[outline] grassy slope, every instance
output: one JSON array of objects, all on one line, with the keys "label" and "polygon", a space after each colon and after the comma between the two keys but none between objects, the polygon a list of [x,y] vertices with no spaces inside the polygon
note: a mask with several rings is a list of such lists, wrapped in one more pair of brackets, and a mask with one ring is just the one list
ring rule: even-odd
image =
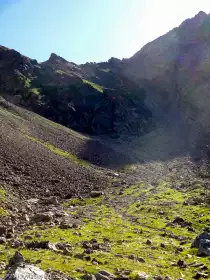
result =
[{"label": "grassy slope", "polygon": [[[210,225],[209,222],[210,217],[209,208],[205,203],[196,206],[188,205],[183,205],[184,201],[189,201],[193,198],[200,197],[205,190],[203,186],[199,184],[195,184],[186,189],[179,190],[175,190],[170,183],[162,182],[156,187],[142,183],[133,186],[125,189],[123,193],[119,196],[119,189],[111,189],[105,192],[105,196],[94,199],[73,199],[66,201],[63,205],[66,211],[72,216],[78,216],[82,224],[78,229],[69,229],[63,230],[56,227],[43,226],[30,229],[26,231],[24,235],[32,235],[34,241],[47,240],[53,243],[64,242],[68,242],[71,246],[70,255],[66,255],[48,250],[40,250],[36,251],[23,249],[21,251],[28,260],[33,261],[42,260],[40,267],[44,269],[51,268],[62,271],[71,276],[80,279],[86,273],[94,273],[102,269],[108,270],[116,274],[119,272],[129,273],[131,279],[135,278],[138,272],[144,271],[151,276],[160,275],[164,276],[168,275],[173,279],[177,279],[181,277],[185,279],[192,279],[196,272],[199,268],[194,267],[195,262],[205,264],[208,268],[209,262],[208,258],[202,257],[197,257],[195,249],[190,249],[191,242],[205,227]],[[90,261],[80,257],[84,250],[81,244],[82,241],[89,241],[93,238],[97,238],[98,243],[103,243],[105,239],[108,245],[108,250],[104,251],[94,251],[90,256]],[[179,215],[187,221],[191,222],[195,232],[188,231],[187,227],[181,227],[178,225],[174,227],[168,226],[166,224]],[[14,250],[5,250],[5,246],[1,246],[2,253],[0,260],[6,260]],[[187,261],[188,267],[184,269],[177,267],[176,264],[179,259]],[[152,242],[152,245],[147,245],[146,242],[149,238]],[[37,232],[41,234],[40,238],[34,237]],[[81,268],[84,272],[77,272],[77,268]],[[185,241],[185,244],[180,245],[180,240]],[[143,258],[145,262],[140,261],[136,258]],[[93,258],[97,263],[92,265]],[[161,210],[165,214],[160,214]]]}]

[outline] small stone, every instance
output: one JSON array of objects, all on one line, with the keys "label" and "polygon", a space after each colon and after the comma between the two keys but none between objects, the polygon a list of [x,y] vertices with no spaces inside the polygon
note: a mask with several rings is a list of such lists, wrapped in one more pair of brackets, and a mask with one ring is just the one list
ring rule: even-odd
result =
[{"label": "small stone", "polygon": [[144,272],[140,272],[136,275],[135,280],[146,280],[150,277]]},{"label": "small stone", "polygon": [[0,236],[5,236],[7,233],[7,227],[3,226],[0,226]]},{"label": "small stone", "polygon": [[84,253],[87,254],[91,254],[93,252],[90,248],[86,248],[88,249],[85,249]]},{"label": "small stone", "polygon": [[100,249],[100,245],[97,243],[93,243],[92,245],[92,249],[95,250],[99,250]]},{"label": "small stone", "polygon": [[91,190],[90,195],[92,198],[96,198],[101,196],[104,195],[104,192],[100,191],[92,191]]},{"label": "small stone", "polygon": [[44,249],[48,250],[57,251],[56,245],[52,243],[51,243],[48,241],[42,241],[40,242],[37,241],[28,243],[25,244],[26,248],[31,249]]},{"label": "small stone", "polygon": [[4,237],[0,237],[0,244],[5,244],[6,242],[6,238]]},{"label": "small stone", "polygon": [[80,226],[76,223],[73,223],[72,226],[73,229],[76,229]]},{"label": "small stone", "polygon": [[97,243],[97,239],[95,238],[94,238],[89,241],[92,243]]},{"label": "small stone", "polygon": [[67,256],[72,256],[72,252],[67,248],[64,248],[63,250],[63,254]]},{"label": "small stone", "polygon": [[206,279],[210,276],[208,274],[200,272],[197,272],[195,276],[193,278],[195,279],[206,278]]},{"label": "small stone", "polygon": [[195,232],[195,229],[193,227],[189,227],[186,229],[190,232]]},{"label": "small stone", "polygon": [[186,268],[187,266],[186,262],[182,260],[178,260],[177,265],[181,268]]},{"label": "small stone", "polygon": [[154,280],[163,280],[163,277],[161,276],[156,276],[155,275]]},{"label": "small stone", "polygon": [[161,248],[165,248],[167,246],[163,243],[161,243],[160,246]]},{"label": "small stone", "polygon": [[24,245],[23,241],[19,240],[14,240],[14,241],[11,245],[12,248],[18,248],[24,246]]},{"label": "small stone", "polygon": [[46,198],[43,200],[43,204],[48,205],[53,204],[54,205],[58,205],[59,204],[58,199],[57,197],[53,196]]},{"label": "small stone", "polygon": [[86,249],[91,247],[88,241],[83,241],[82,243],[82,247]]},{"label": "small stone", "polygon": [[23,256],[20,252],[16,251],[14,255],[10,258],[9,262],[8,267],[17,266],[25,263],[24,257]]},{"label": "small stone", "polygon": [[79,267],[80,268],[78,268],[74,271],[79,272],[81,273],[84,272],[84,269]]},{"label": "small stone", "polygon": [[139,262],[144,263],[146,262],[144,258],[138,257],[135,259]]},{"label": "small stone", "polygon": [[124,255],[122,254],[117,253],[119,254],[115,254],[115,257],[124,258]]},{"label": "small stone", "polygon": [[98,265],[98,261],[94,258],[95,259],[92,259],[91,263],[94,265]]},{"label": "small stone", "polygon": [[128,256],[129,259],[134,260],[136,259],[136,256],[133,254],[132,254]]},{"label": "small stone", "polygon": [[23,238],[26,240],[32,240],[33,238],[33,236],[29,235],[27,235]]},{"label": "small stone", "polygon": [[185,201],[184,201],[183,205],[188,206],[189,204],[189,202]]},{"label": "small stone", "polygon": [[174,224],[178,223],[177,224],[186,222],[184,220],[184,219],[178,216],[178,217],[175,218],[173,222]]},{"label": "small stone", "polygon": [[0,264],[0,272],[2,270],[6,270],[6,263],[1,261]]},{"label": "small stone", "polygon": [[111,273],[105,270],[103,270],[99,271],[100,274],[111,278],[115,278],[115,276]]},{"label": "small stone", "polygon": [[151,240],[147,240],[146,243],[146,245],[152,245],[152,241]]},{"label": "small stone", "polygon": [[13,238],[14,236],[15,235],[11,232],[9,232],[6,234],[6,238],[9,239]]},{"label": "small stone", "polygon": [[62,221],[59,227],[61,229],[72,229],[73,228],[73,224],[69,223],[66,221]]},{"label": "small stone", "polygon": [[98,272],[98,273],[95,274],[95,276],[96,280],[108,280],[113,279],[108,277],[109,276],[103,275]]},{"label": "small stone", "polygon": [[29,205],[33,204],[37,204],[39,201],[40,200],[36,198],[33,198],[26,200],[27,204],[31,204]]},{"label": "small stone", "polygon": [[91,257],[88,255],[89,256],[84,256],[84,260],[89,261],[91,261]]},{"label": "small stone", "polygon": [[26,221],[26,222],[30,222],[30,219],[28,215],[26,214],[25,213],[24,218]]},{"label": "small stone", "polygon": [[110,239],[105,237],[104,239],[103,237],[103,241],[106,242],[110,242]]}]

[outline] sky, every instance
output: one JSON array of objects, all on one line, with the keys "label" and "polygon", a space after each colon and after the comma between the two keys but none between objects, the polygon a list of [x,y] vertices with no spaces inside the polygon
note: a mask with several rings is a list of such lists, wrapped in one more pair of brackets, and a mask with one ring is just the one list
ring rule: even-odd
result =
[{"label": "sky", "polygon": [[78,63],[107,61],[110,57],[125,58],[130,57],[139,50],[147,43],[164,34],[175,27],[180,25],[182,21],[192,17],[200,11],[210,13],[210,9],[209,0],[200,0],[198,1],[188,0],[81,0],[0,0],[0,45],[6,46],[14,49],[31,58],[36,59],[40,62],[47,60],[52,52],[57,54],[70,61]]}]

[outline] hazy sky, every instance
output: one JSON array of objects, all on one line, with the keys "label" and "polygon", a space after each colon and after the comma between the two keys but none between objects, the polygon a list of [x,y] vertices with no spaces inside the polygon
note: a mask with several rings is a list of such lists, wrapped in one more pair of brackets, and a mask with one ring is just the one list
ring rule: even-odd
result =
[{"label": "hazy sky", "polygon": [[125,58],[131,56],[140,49],[143,45],[179,25],[184,20],[195,15],[201,10],[210,13],[210,0],[201,0],[197,1],[191,0],[89,0],[0,0],[0,33],[1,35],[0,44],[17,50],[25,55],[40,61],[47,60],[51,53],[54,52],[68,60],[78,63],[84,63],[88,61],[105,61],[112,57]]}]

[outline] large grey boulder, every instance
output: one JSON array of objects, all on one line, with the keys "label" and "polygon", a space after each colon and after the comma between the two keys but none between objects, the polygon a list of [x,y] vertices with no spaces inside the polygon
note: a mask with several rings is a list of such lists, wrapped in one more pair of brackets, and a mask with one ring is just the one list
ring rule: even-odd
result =
[{"label": "large grey boulder", "polygon": [[29,280],[27,279],[34,280],[48,280],[48,278],[44,271],[35,266],[27,264],[25,264],[25,262],[24,258],[22,254],[18,252],[16,252],[13,257],[9,260],[8,269],[9,269],[7,275],[6,274],[5,280]]},{"label": "large grey boulder", "polygon": [[210,256],[210,233],[206,231],[207,232],[204,232],[198,236],[196,237],[191,246],[191,248],[198,248],[198,253],[199,255]]},{"label": "large grey boulder", "polygon": [[27,279],[34,280],[48,280],[48,278],[44,271],[43,271],[37,267],[32,265],[27,265],[23,264],[19,266],[15,266],[10,268],[8,273],[5,278],[5,280],[29,280]]}]

